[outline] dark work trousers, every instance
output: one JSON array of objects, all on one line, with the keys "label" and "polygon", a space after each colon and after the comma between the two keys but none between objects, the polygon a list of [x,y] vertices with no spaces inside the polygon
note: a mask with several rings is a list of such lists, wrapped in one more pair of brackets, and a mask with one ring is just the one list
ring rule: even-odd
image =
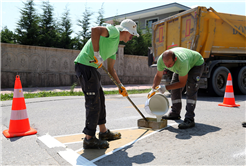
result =
[{"label": "dark work trousers", "polygon": [[106,119],[105,100],[104,93],[101,86],[101,78],[100,74],[97,70],[96,68],[84,65],[77,63],[76,65],[75,63],[75,68],[76,74],[79,80],[83,92],[85,96],[86,119],[85,128],[83,129],[83,133],[87,135],[94,136],[96,132],[97,125],[105,124],[106,123]]},{"label": "dark work trousers", "polygon": [[[194,111],[196,106],[197,96],[198,91],[199,87],[199,81],[202,75],[204,68],[204,64],[200,66],[194,66],[188,73],[188,77],[186,85],[186,111],[185,118],[187,118],[193,120],[194,120],[195,115]],[[182,106],[182,102],[181,100],[182,96],[182,92],[184,88],[185,87],[182,88],[171,90],[172,109],[170,113],[170,114],[175,116],[180,115],[181,110]],[[179,75],[175,73],[173,73],[171,84],[179,81]]]}]

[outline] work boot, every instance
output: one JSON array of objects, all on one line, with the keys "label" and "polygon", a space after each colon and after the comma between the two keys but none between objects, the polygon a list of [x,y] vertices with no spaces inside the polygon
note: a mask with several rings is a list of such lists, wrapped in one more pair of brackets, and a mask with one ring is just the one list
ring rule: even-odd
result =
[{"label": "work boot", "polygon": [[88,141],[85,137],[83,143],[83,148],[86,149],[104,149],[109,148],[109,145],[107,141],[97,139],[95,136],[91,137]]},{"label": "work boot", "polygon": [[180,120],[181,117],[179,115],[175,115],[170,114],[162,116],[162,119],[173,120]]},{"label": "work boot", "polygon": [[121,134],[118,132],[112,132],[108,129],[106,132],[102,133],[100,131],[99,135],[99,139],[104,140],[109,140],[107,141],[119,139],[121,138]]},{"label": "work boot", "polygon": [[179,129],[184,129],[191,128],[195,126],[195,124],[194,120],[193,120],[186,118],[185,119],[182,123],[178,125]]}]

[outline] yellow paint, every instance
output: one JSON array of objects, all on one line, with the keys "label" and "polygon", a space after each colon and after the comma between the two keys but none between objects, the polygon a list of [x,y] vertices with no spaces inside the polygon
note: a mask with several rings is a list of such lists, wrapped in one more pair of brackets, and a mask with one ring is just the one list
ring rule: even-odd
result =
[{"label": "yellow paint", "polygon": [[[120,132],[121,134],[121,139],[116,140],[112,141],[109,141],[109,148],[105,149],[85,149],[78,152],[78,153],[84,157],[89,160],[92,160],[103,155],[113,151],[113,150],[124,146],[136,140],[153,132],[154,132],[153,130],[146,128],[142,128],[140,129],[131,129],[115,131],[116,132]],[[80,138],[84,138],[84,134],[77,134],[79,135],[75,135],[58,137],[54,138],[56,139],[62,143],[68,143],[77,142],[83,140]]]},{"label": "yellow paint", "polygon": [[71,135],[59,137],[54,138],[56,139],[62,143],[69,143],[82,141],[82,137],[83,138],[86,136],[83,134],[79,134],[75,135]]}]

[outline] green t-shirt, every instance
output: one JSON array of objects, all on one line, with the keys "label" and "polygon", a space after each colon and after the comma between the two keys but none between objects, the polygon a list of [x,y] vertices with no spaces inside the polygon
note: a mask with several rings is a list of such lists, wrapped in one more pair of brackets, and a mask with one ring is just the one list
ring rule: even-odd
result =
[{"label": "green t-shirt", "polygon": [[177,59],[174,64],[171,68],[167,68],[164,63],[162,59],[162,56],[159,57],[157,61],[157,70],[159,71],[163,71],[165,68],[180,75],[180,76],[184,76],[188,73],[191,68],[195,66],[199,66],[203,64],[204,62],[204,60],[200,53],[197,52],[186,48],[178,47],[176,47],[169,50],[173,51]]},{"label": "green t-shirt", "polygon": [[[116,53],[118,49],[120,34],[120,32],[115,26],[108,24],[107,23],[106,27],[110,36],[106,37],[100,36],[99,45],[99,53],[104,61],[109,58],[116,60]],[[94,52],[92,43],[91,39],[89,39],[77,57],[74,61],[74,63],[78,63],[97,68],[98,66],[94,63],[92,63],[88,62],[94,60]]]}]

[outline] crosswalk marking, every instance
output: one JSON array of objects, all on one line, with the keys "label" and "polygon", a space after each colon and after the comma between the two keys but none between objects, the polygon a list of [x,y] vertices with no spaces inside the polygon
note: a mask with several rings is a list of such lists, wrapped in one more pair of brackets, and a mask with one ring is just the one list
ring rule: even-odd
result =
[{"label": "crosswalk marking", "polygon": [[76,134],[57,136],[53,137],[49,135],[42,136],[37,139],[39,139],[50,148],[59,147],[63,147],[67,148],[63,151],[59,151],[58,154],[68,162],[72,165],[90,165],[95,166],[94,162],[95,162],[101,159],[122,149],[133,144],[138,141],[156,133],[170,126],[176,125],[178,123],[174,123],[170,124],[166,127],[162,129],[156,130],[155,131],[148,128],[135,128],[137,127],[124,129],[115,130],[113,131],[117,131],[121,133],[122,137],[121,139],[112,141],[109,141],[109,148],[107,149],[83,149],[81,146],[79,149],[75,150],[70,149],[65,146],[69,144],[74,144],[79,142],[83,142],[82,137],[83,139],[85,135],[80,133]]}]

